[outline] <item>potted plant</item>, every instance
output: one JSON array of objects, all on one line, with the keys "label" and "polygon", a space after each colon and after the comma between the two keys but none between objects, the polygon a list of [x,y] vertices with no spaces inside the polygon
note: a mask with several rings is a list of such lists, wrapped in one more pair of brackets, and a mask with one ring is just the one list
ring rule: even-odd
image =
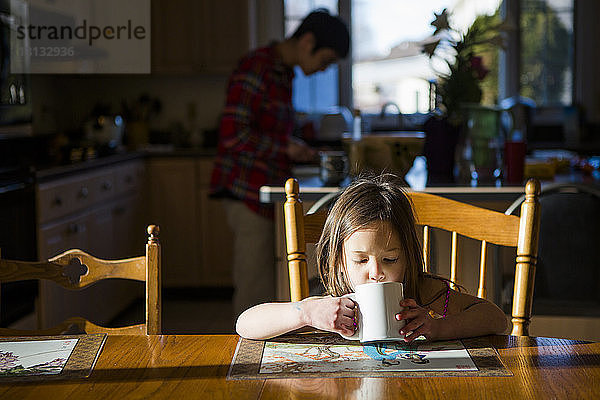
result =
[{"label": "potted plant", "polygon": [[455,152],[457,144],[464,141],[461,135],[470,109],[477,108],[472,105],[479,105],[482,99],[482,82],[490,72],[485,66],[481,52],[492,47],[502,46],[503,41],[501,33],[505,27],[503,23],[495,23],[496,16],[479,16],[464,34],[451,27],[448,20],[449,16],[446,8],[439,14],[435,14],[434,21],[430,24],[436,28],[432,36],[423,47],[423,52],[429,56],[432,61],[441,60],[447,65],[447,71],[438,72],[437,95],[440,101],[434,115],[425,123],[426,139],[424,151],[428,164],[429,179],[428,184],[454,183]]}]

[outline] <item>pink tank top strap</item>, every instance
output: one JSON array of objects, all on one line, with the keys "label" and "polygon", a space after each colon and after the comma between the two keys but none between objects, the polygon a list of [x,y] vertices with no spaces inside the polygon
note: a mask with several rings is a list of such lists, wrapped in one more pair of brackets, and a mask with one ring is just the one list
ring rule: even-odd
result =
[{"label": "pink tank top strap", "polygon": [[444,311],[442,317],[446,317],[447,313],[449,299],[450,291],[451,291],[450,284],[448,281],[445,281],[445,282],[447,286],[446,297],[445,295]]}]

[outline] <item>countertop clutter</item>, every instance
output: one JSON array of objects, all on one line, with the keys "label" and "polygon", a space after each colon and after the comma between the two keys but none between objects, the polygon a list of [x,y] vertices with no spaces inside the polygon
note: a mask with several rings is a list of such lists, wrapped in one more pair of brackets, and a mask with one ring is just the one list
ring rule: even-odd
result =
[{"label": "countertop clutter", "polygon": [[[458,200],[463,201],[474,199],[485,201],[489,200],[508,201],[516,200],[524,191],[524,184],[526,179],[531,177],[540,179],[543,188],[547,186],[559,183],[574,183],[600,187],[600,159],[596,157],[581,157],[575,153],[564,151],[535,151],[532,156],[526,159],[524,177],[520,183],[514,182],[507,183],[500,180],[491,185],[478,185],[474,181],[438,186],[427,186],[427,169],[424,157],[417,156],[413,165],[406,173],[405,178],[410,189],[433,193]],[[301,192],[305,201],[315,201],[328,194],[337,192],[349,184],[353,176],[351,173],[337,184],[326,183],[320,178],[320,167],[316,165],[299,165],[293,168],[292,177],[298,179]],[[262,203],[275,203],[285,201],[285,193],[282,185],[266,185],[260,188],[259,198]]]}]

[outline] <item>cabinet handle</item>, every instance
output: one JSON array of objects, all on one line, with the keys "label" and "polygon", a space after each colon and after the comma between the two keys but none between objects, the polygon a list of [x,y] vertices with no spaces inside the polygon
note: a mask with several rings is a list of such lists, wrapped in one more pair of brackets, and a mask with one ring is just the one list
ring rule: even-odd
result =
[{"label": "cabinet handle", "polygon": [[67,230],[69,234],[73,234],[82,233],[86,231],[86,225],[82,223],[70,223],[67,229]]},{"label": "cabinet handle", "polygon": [[107,190],[105,191],[111,190],[113,186],[112,184],[113,183],[109,181],[105,181],[102,186],[103,190]]},{"label": "cabinet handle", "polygon": [[89,194],[89,191],[87,187],[82,187],[79,192],[79,197],[83,199],[87,198]]},{"label": "cabinet handle", "polygon": [[71,234],[75,234],[81,231],[81,228],[79,224],[75,223],[71,223],[68,227],[68,233]]},{"label": "cabinet handle", "polygon": [[62,197],[56,196],[52,202],[52,205],[57,206],[61,206],[63,202],[61,198]]}]

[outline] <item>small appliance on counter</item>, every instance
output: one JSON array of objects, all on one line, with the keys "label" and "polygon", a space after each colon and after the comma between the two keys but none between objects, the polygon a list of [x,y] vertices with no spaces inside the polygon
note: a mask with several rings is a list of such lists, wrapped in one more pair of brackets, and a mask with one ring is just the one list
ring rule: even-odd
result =
[{"label": "small appliance on counter", "polygon": [[339,141],[345,132],[348,132],[352,122],[352,116],[349,110],[345,107],[335,107],[335,108],[326,113],[321,116],[317,135],[317,139],[321,141]]},{"label": "small appliance on counter", "polygon": [[100,115],[89,120],[84,124],[85,138],[96,145],[101,147],[105,146],[109,148],[115,149],[121,146],[122,144],[124,128],[124,119],[119,115]]},{"label": "small appliance on counter", "polygon": [[300,112],[296,114],[296,122],[299,132],[299,136],[306,141],[315,146],[332,145],[338,147],[344,134],[349,131],[352,126],[352,114],[348,108],[341,106],[329,107],[325,112],[306,113]]}]

